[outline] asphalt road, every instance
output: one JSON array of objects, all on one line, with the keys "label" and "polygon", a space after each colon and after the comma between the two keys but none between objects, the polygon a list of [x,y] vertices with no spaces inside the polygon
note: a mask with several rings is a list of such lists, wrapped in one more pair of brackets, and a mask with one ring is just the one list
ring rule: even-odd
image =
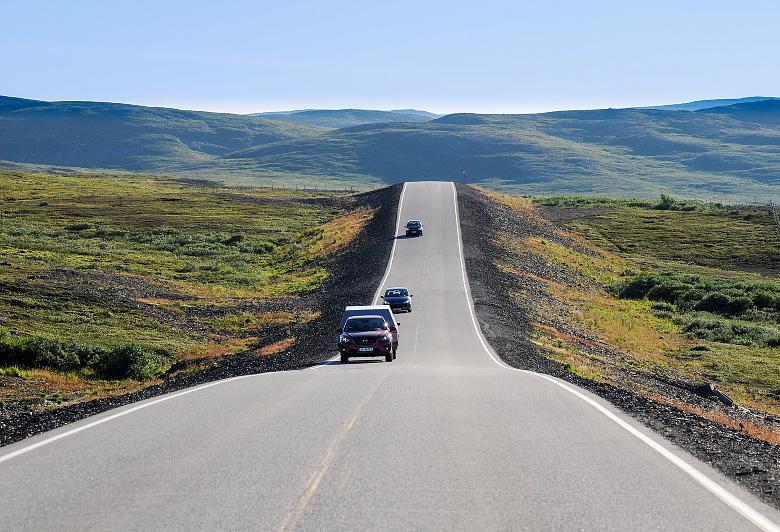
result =
[{"label": "asphalt road", "polygon": [[400,315],[401,335],[397,361],[358,359],[345,366],[335,362],[305,370],[249,376],[216,383],[118,409],[0,449],[0,530],[240,529],[363,530],[416,529],[749,530],[772,529],[775,512],[695,459],[664,442],[594,397],[551,378],[507,368],[486,351],[474,325],[464,281],[454,191],[450,182],[408,183],[402,198],[401,219],[420,217],[426,225],[423,238],[398,238],[385,286],[407,285],[414,294],[414,313]]}]

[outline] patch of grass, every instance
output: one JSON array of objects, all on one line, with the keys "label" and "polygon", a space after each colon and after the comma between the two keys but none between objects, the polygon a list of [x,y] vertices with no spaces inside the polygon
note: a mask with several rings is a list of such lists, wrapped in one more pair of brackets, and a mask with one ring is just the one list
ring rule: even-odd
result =
[{"label": "patch of grass", "polygon": [[683,326],[683,331],[690,337],[720,342],[763,347],[780,347],[780,282],[774,281],[736,280],[732,278],[716,278],[687,274],[676,274],[667,273],[638,275],[613,285],[612,290],[619,298],[646,299],[652,301],[652,309],[657,316],[673,318]]},{"label": "patch of grass", "polygon": [[216,183],[157,178],[137,175],[83,174],[33,174],[0,169],[0,326],[7,330],[0,366],[40,372],[34,382],[62,386],[56,375],[76,375],[85,398],[134,387],[129,381],[153,382],[175,359],[197,359],[228,355],[255,345],[266,327],[314,316],[316,309],[283,316],[267,312],[247,313],[246,308],[258,308],[257,301],[272,297],[289,298],[319,287],[329,276],[324,260],[350,243],[374,214],[369,209],[346,212],[309,199],[334,196],[332,192],[224,186]]},{"label": "patch of grass", "polygon": [[170,366],[171,354],[165,351],[135,344],[120,345],[110,348],[67,341],[63,342],[35,336],[17,336],[0,329],[0,366],[31,368],[42,368],[54,371],[69,372],[76,371],[106,379],[132,379],[142,381],[156,378],[163,374]]},{"label": "patch of grass", "polygon": [[564,223],[567,228],[581,234],[597,245],[631,259],[646,267],[663,268],[669,263],[677,270],[685,269],[686,264],[739,272],[780,273],[780,241],[773,218],[767,210],[747,208],[730,209],[722,208],[688,211],[673,211],[633,206],[619,206],[611,209],[584,209],[575,217]]},{"label": "patch of grass", "polygon": [[290,337],[268,345],[260,349],[257,354],[262,356],[266,356],[278,353],[288,349],[293,346],[295,342],[295,338]]},{"label": "patch of grass", "polygon": [[579,208],[614,207],[636,207],[653,210],[697,212],[722,210],[722,205],[710,204],[694,200],[680,200],[663,193],[658,200],[634,198],[635,199],[606,197],[580,196],[554,196],[534,198],[533,204],[548,207]]},{"label": "patch of grass", "polygon": [[[554,299],[566,305],[569,323],[596,336],[595,342],[619,348],[627,357],[618,363],[637,371],[665,371],[691,382],[713,382],[739,402],[767,412],[780,413],[780,283],[774,271],[780,246],[773,220],[765,212],[707,206],[689,210],[659,209],[654,202],[597,198],[555,199],[535,202],[558,211],[564,228],[557,230],[560,240],[535,237],[499,240],[499,244],[515,256],[536,255],[570,274],[552,279],[533,275],[534,281],[543,282]],[[616,360],[600,361],[596,349],[581,349],[564,333],[537,325],[538,342],[551,356],[576,373],[610,381]],[[530,275],[514,270],[507,261],[502,268],[518,275]],[[528,205],[525,199],[518,210],[526,215]],[[540,211],[531,215],[531,219],[539,219]]]},{"label": "patch of grass", "polygon": [[213,331],[217,333],[233,335],[275,325],[283,325],[297,323],[307,323],[319,316],[319,313],[314,311],[308,311],[304,312],[277,312],[247,313],[231,314],[211,321],[210,325]]},{"label": "patch of grass", "polygon": [[529,249],[551,261],[563,263],[567,265],[577,274],[583,275],[589,279],[608,284],[616,282],[623,277],[628,267],[627,263],[614,254],[591,245],[589,245],[584,249],[571,249],[553,241],[535,237],[527,237],[520,242],[508,243],[509,247],[520,243],[524,248]]},{"label": "patch of grass", "polygon": [[19,366],[10,366],[8,367],[0,367],[0,376],[20,378],[24,378],[29,376],[29,371],[18,367]]}]

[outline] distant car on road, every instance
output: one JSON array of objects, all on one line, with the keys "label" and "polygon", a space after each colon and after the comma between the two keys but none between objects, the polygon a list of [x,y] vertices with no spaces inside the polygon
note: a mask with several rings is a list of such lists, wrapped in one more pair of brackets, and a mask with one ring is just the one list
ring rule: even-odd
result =
[{"label": "distant car on road", "polygon": [[406,232],[406,236],[423,236],[423,225],[421,221],[416,219],[412,219],[407,222],[405,226]]},{"label": "distant car on road", "polygon": [[386,289],[382,298],[385,305],[387,305],[393,310],[402,310],[410,312],[412,311],[411,298],[414,296],[409,293],[408,289],[403,287],[394,287]]},{"label": "distant car on road", "polygon": [[394,359],[393,338],[390,327],[383,317],[379,315],[366,315],[349,317],[340,331],[339,342],[339,347],[342,363],[346,363],[351,356],[384,356],[386,362],[390,362]]}]

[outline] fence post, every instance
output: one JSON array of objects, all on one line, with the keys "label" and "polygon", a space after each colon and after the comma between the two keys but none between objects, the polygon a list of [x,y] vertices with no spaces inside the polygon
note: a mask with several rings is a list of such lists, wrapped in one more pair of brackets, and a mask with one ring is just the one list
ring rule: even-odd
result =
[{"label": "fence post", "polygon": [[778,212],[778,208],[776,205],[772,204],[772,211],[777,230],[779,235],[780,235],[780,213]]}]

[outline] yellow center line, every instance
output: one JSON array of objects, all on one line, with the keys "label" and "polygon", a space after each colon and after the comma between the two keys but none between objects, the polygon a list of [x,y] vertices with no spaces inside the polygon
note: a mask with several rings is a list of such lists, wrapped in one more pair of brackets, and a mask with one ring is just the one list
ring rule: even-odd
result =
[{"label": "yellow center line", "polygon": [[335,458],[339,447],[351,430],[367,405],[374,396],[389,373],[385,373],[379,381],[373,386],[368,394],[358,405],[343,425],[339,432],[329,445],[318,467],[309,479],[303,493],[295,505],[287,514],[279,528],[280,532],[292,530],[309,505]]}]

